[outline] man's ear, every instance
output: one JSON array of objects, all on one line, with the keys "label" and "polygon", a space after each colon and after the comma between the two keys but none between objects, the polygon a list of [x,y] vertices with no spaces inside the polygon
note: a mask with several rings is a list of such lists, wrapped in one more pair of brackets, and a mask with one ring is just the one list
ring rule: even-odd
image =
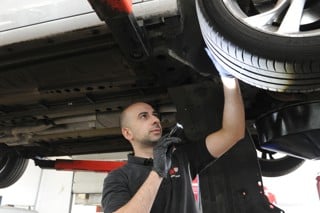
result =
[{"label": "man's ear", "polygon": [[128,139],[126,140],[131,141],[132,137],[132,133],[130,129],[126,127],[122,128],[121,129],[122,135],[123,135],[125,139]]}]

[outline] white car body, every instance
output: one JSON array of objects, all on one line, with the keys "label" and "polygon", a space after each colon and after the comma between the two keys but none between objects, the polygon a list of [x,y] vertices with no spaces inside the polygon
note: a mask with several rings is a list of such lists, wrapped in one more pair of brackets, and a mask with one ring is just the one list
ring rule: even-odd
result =
[{"label": "white car body", "polygon": [[[1,2],[0,13],[0,46],[41,38],[56,34],[69,32],[90,27],[105,25],[98,17],[87,0],[48,0],[44,1],[40,0],[34,0],[21,3],[21,0],[4,0]],[[177,13],[177,0],[133,0],[133,11],[137,19],[141,18],[145,19],[155,17],[161,14],[164,17],[170,16]]]}]

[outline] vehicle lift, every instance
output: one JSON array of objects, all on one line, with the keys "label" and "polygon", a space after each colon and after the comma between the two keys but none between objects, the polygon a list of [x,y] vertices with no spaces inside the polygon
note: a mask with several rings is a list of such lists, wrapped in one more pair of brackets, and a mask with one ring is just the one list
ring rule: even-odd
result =
[{"label": "vehicle lift", "polygon": [[36,166],[38,166],[43,169],[51,169],[69,171],[85,171],[100,172],[107,173],[113,170],[122,166],[127,162],[125,161],[115,161],[93,160],[74,160],[64,159],[48,160],[36,158],[32,160],[34,160]]},{"label": "vehicle lift", "polygon": [[[262,178],[254,144],[248,133],[247,136],[222,157],[210,165],[199,174],[199,181],[201,196],[201,207],[203,212],[235,213],[282,213],[284,211],[269,202],[264,193]],[[177,110],[177,121],[184,126],[185,135],[188,139],[196,141],[203,139],[209,133],[220,128],[223,99],[222,87],[209,81],[205,82],[200,85],[190,85],[169,89],[169,93],[175,103]],[[88,0],[101,20],[104,20],[113,34],[123,53],[130,61],[143,61],[150,55],[152,51],[143,30],[139,25],[132,12],[132,4],[131,0]],[[42,168],[47,168],[61,170],[81,170],[101,172],[108,172],[123,165],[125,161],[99,161],[77,160],[60,160],[51,161],[40,159],[34,159],[36,164]],[[183,14],[193,16],[189,19],[185,18],[183,21],[192,21],[196,23],[195,18],[194,1],[187,1],[183,9],[188,11]],[[194,67],[201,70],[201,66],[209,61],[200,61],[207,57],[202,57],[203,59],[193,61]],[[188,32],[183,33],[188,34],[193,35],[185,38],[184,43],[191,43],[190,37],[201,35],[199,29],[198,33]],[[184,53],[186,58],[193,58],[195,50],[191,48]],[[184,23],[184,26],[194,26],[194,24]],[[193,44],[194,48],[199,48],[199,46]],[[186,27],[186,30],[191,30],[190,27]],[[177,51],[182,48],[177,47]]]}]

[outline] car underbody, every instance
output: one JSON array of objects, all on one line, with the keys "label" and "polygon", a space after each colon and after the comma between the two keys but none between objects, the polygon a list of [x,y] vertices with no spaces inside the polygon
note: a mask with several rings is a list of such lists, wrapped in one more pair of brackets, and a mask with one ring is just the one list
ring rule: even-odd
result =
[{"label": "car underbody", "polygon": [[[219,128],[219,119],[221,119],[222,96],[220,78],[204,50],[205,46],[198,21],[194,1],[187,1],[172,10],[167,8],[165,13],[154,15],[113,14],[102,12],[99,1],[90,1],[101,19],[106,21],[94,26],[43,36],[38,38],[0,46],[0,148],[2,169],[7,164],[16,164],[9,161],[11,155],[18,159],[41,159],[52,156],[68,156],[84,154],[130,151],[132,146],[121,136],[118,118],[120,111],[131,103],[141,101],[150,103],[159,111],[164,131],[168,131],[178,122],[184,126],[184,133],[192,142],[203,138],[208,130]],[[241,88],[245,106],[248,136],[255,145],[257,151],[263,153],[259,159],[262,169],[262,173],[271,176],[286,174],[299,166],[306,159],[318,159],[320,155],[316,129],[320,127],[315,118],[318,110],[319,88],[314,85],[313,89],[301,87],[301,91],[296,91],[296,86],[283,92],[256,86],[241,80]],[[283,140],[295,141],[291,136],[302,131],[307,138],[301,138],[299,143],[288,143],[282,147],[274,144],[263,145],[276,137],[275,144],[281,144]],[[273,159],[272,155],[278,152],[285,153],[285,158]],[[307,123],[303,127],[293,125],[302,119]],[[1,186],[7,186],[8,182],[3,182]],[[200,118],[209,120],[202,123]],[[280,161],[284,161],[283,165],[276,164]],[[145,1],[142,5],[153,1]],[[136,11],[140,10],[138,5]]]}]

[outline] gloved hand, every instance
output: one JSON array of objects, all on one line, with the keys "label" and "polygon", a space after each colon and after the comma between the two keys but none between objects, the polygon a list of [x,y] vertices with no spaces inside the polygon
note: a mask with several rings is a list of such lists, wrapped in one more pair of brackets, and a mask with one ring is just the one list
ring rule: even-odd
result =
[{"label": "gloved hand", "polygon": [[205,50],[207,53],[209,57],[215,66],[217,71],[219,72],[220,77],[233,78],[235,77],[222,67],[216,59],[212,52],[207,48],[205,48]]},{"label": "gloved hand", "polygon": [[161,137],[157,143],[153,150],[153,158],[154,156],[153,163],[153,170],[157,172],[157,173],[160,177],[167,178],[168,172],[171,166],[171,160],[173,149],[173,144],[181,143],[181,139],[177,137],[168,137],[168,135],[164,135],[166,136]]}]

